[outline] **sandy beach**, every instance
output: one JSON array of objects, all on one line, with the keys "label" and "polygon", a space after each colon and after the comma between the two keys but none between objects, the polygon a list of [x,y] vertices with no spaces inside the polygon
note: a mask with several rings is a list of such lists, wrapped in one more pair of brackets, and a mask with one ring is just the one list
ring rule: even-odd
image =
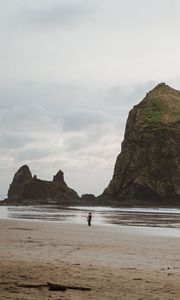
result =
[{"label": "sandy beach", "polygon": [[[124,226],[93,226],[89,228],[85,225],[79,224],[66,224],[55,222],[47,222],[12,220],[0,220],[0,299],[32,300],[39,299],[72,300],[90,299],[99,300],[114,299],[180,299],[180,259],[179,252],[180,246],[179,233],[179,229],[163,228],[155,228]],[[33,288],[19,287],[22,283],[39,284],[46,284],[47,282],[60,283],[60,284],[90,287],[91,291],[83,291],[67,289],[65,292],[57,291],[49,291],[46,286]]]}]

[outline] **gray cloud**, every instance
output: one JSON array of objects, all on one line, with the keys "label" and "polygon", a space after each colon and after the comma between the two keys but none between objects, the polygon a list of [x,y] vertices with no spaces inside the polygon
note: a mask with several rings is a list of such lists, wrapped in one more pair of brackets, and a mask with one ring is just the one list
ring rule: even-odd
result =
[{"label": "gray cloud", "polygon": [[66,131],[78,131],[86,129],[90,127],[96,127],[96,129],[97,131],[99,127],[108,121],[108,119],[109,119],[107,114],[101,112],[81,110],[69,110],[62,115],[62,120],[63,130]]},{"label": "gray cloud", "polygon": [[53,117],[51,115],[47,110],[37,104],[38,105],[31,105],[17,106],[10,108],[6,109],[2,109],[0,112],[0,122],[1,130],[14,132],[18,133],[27,132],[35,132],[33,133],[42,132],[47,132],[51,130],[55,129],[52,120]]},{"label": "gray cloud", "polygon": [[48,156],[48,152],[42,149],[38,148],[31,148],[30,146],[30,148],[20,151],[19,151],[17,155],[14,156],[15,160],[20,161],[25,161],[29,162],[27,161],[41,160],[46,157]]},{"label": "gray cloud", "polygon": [[1,149],[5,149],[9,150],[21,148],[28,144],[36,141],[37,140],[29,136],[21,134],[5,132],[1,133],[0,134],[0,145]]},{"label": "gray cloud", "polygon": [[66,138],[64,142],[64,143],[63,147],[64,145],[65,151],[66,151],[71,153],[76,152],[83,149],[86,144],[87,147],[87,139],[84,137],[74,136],[72,137]]},{"label": "gray cloud", "polygon": [[43,28],[47,30],[48,29],[57,27],[69,29],[82,22],[87,16],[91,16],[93,14],[93,10],[92,6],[89,1],[80,0],[78,1],[60,1],[52,0],[50,1],[40,1],[39,4],[41,5],[34,4],[24,5],[20,13],[18,22],[20,25],[24,25],[30,27],[39,27]]}]

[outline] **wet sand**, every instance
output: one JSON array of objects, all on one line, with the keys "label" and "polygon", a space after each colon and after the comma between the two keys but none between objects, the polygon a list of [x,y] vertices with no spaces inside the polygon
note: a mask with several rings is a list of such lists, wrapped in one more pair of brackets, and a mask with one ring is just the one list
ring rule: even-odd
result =
[{"label": "wet sand", "polygon": [[[0,220],[0,299],[32,300],[49,299],[79,300],[86,299],[102,300],[110,299],[114,300],[119,299],[180,299],[180,254],[179,256],[180,242],[179,237],[180,233],[179,229],[163,228],[155,228],[124,226],[93,226],[89,228],[87,226],[79,224],[66,224],[55,222],[39,222],[15,220]],[[48,291],[47,287],[33,288],[26,288],[18,287],[16,283],[28,283],[35,283],[44,284],[48,282],[90,287],[92,291],[86,291],[68,290],[64,292],[56,292]]]}]

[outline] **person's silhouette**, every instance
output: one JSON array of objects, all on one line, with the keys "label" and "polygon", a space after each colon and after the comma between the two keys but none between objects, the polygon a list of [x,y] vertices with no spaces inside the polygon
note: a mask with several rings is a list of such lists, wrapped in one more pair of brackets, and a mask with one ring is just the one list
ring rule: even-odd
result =
[{"label": "person's silhouette", "polygon": [[88,226],[91,226],[92,214],[90,211],[87,217]]}]

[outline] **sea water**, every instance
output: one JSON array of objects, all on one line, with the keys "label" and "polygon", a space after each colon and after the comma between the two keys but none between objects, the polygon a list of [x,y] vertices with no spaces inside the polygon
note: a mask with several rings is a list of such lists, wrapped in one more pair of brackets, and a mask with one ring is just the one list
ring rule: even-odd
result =
[{"label": "sea water", "polygon": [[81,207],[39,206],[0,206],[0,219],[17,219],[30,220],[53,221],[66,223],[79,224],[86,224],[88,212],[91,211],[93,216],[92,221],[92,225],[121,225],[151,227],[176,228],[180,228],[180,209],[160,208],[122,208],[100,207]]}]

